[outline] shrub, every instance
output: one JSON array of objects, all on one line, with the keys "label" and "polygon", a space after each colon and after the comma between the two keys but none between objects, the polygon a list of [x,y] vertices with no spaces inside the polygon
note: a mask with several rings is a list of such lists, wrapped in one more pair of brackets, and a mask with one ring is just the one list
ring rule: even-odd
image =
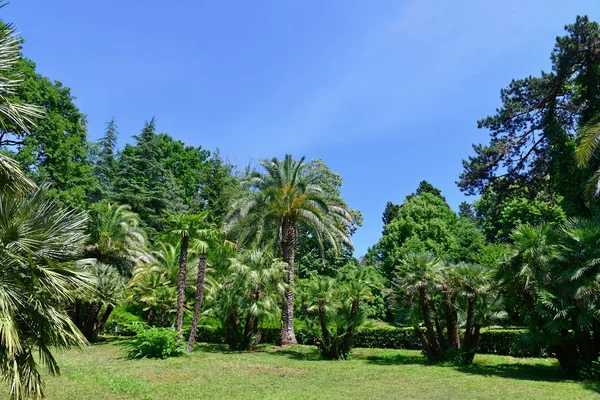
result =
[{"label": "shrub", "polygon": [[141,358],[159,358],[164,359],[169,357],[178,356],[186,354],[185,344],[182,340],[178,338],[178,332],[172,329],[164,328],[154,328],[143,329],[139,330],[132,342],[128,347],[128,358],[132,359]]}]

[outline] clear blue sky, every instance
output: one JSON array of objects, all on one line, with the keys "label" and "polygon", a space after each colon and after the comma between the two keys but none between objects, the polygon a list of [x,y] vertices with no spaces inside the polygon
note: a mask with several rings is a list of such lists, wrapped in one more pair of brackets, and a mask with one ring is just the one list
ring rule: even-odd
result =
[{"label": "clear blue sky", "polygon": [[121,145],[140,130],[144,121],[156,115],[158,129],[188,143],[214,149],[218,147],[229,160],[242,166],[252,159],[285,155],[319,157],[344,178],[343,195],[350,206],[364,212],[364,226],[355,234],[356,255],[360,255],[381,236],[381,214],[387,201],[401,202],[424,178],[442,190],[453,209],[465,198],[455,186],[463,158],[471,154],[471,143],[487,141],[487,133],[476,129],[476,121],[499,106],[499,91],[513,79],[546,70],[555,37],[581,13],[600,21],[600,0],[497,0],[293,1],[149,1],[15,0],[3,10],[3,18],[16,24],[26,41],[23,53],[37,63],[39,72],[72,88],[78,106],[88,117],[90,139],[98,139],[108,118],[115,115],[120,129]]}]

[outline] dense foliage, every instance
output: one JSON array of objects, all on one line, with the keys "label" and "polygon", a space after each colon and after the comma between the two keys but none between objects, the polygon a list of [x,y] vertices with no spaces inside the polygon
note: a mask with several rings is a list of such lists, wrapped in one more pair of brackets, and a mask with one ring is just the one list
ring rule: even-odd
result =
[{"label": "dense foliage", "polygon": [[[168,357],[192,352],[197,340],[226,343],[231,350],[255,350],[260,343],[313,344],[325,359],[347,359],[354,347],[418,348],[433,362],[451,360],[470,365],[478,352],[524,356],[554,355],[566,371],[584,378],[597,378],[600,352],[600,222],[597,218],[600,175],[600,25],[580,16],[557,41],[551,56],[552,71],[513,81],[501,93],[502,107],[478,124],[490,133],[490,144],[474,146],[475,155],[466,160],[458,185],[464,193],[481,195],[473,203],[463,202],[455,213],[440,190],[425,180],[402,203],[388,202],[382,214],[383,234],[360,261],[355,258],[351,237],[362,224],[362,214],[342,200],[342,178],[322,160],[291,157],[265,159],[241,172],[218,152],[187,144],[159,131],[154,117],[119,150],[117,120],[111,118],[97,143],[88,142],[85,116],[76,106],[70,88],[37,73],[35,63],[20,56],[20,41],[10,24],[0,23],[0,373],[14,399],[43,397],[42,364],[53,374],[60,373],[52,349],[83,346],[105,334],[132,335],[129,358]],[[515,325],[520,329],[486,329],[498,325]]]}]

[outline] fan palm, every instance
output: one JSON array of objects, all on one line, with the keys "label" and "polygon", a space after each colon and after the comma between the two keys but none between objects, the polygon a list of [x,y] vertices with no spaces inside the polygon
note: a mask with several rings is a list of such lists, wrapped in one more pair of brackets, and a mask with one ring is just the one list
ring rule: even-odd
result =
[{"label": "fan palm", "polygon": [[261,160],[260,164],[266,171],[262,174],[254,173],[243,182],[249,190],[234,203],[232,210],[226,218],[226,230],[238,234],[242,241],[252,238],[260,242],[266,237],[276,237],[282,251],[284,261],[290,266],[287,281],[289,289],[285,292],[282,310],[282,323],[280,335],[281,343],[285,345],[297,343],[294,332],[294,304],[295,254],[298,232],[298,224],[303,223],[322,247],[323,240],[328,242],[337,250],[341,242],[351,243],[349,229],[354,222],[346,205],[325,182],[323,169],[315,168],[309,169],[303,158],[296,160],[287,154],[284,159]]},{"label": "fan palm", "polygon": [[476,264],[462,262],[455,265],[449,270],[450,278],[454,287],[460,296],[466,299],[467,306],[465,330],[463,343],[464,343],[465,364],[472,363],[479,340],[481,327],[483,326],[484,320],[476,320],[477,303],[486,303],[486,300],[481,297],[491,293],[491,288],[492,274],[490,268]]},{"label": "fan palm", "polygon": [[600,224],[598,220],[571,219],[556,228],[523,226],[518,227],[513,234],[515,251],[499,268],[502,286],[508,293],[523,295],[525,310],[528,314],[532,329],[540,340],[550,345],[562,367],[573,372],[583,363],[588,365],[600,355],[600,307]]},{"label": "fan palm", "polygon": [[[15,71],[15,65],[20,57],[20,40],[13,25],[9,23],[0,22],[0,128],[5,132],[16,129],[29,133],[29,127],[33,125],[34,119],[43,117],[43,109],[37,106],[19,103],[11,97],[22,82],[22,77]],[[0,153],[0,195],[5,195],[35,188],[35,184],[24,175],[13,160]],[[6,2],[0,1],[0,9],[5,6]],[[4,132],[0,137],[4,137]]]},{"label": "fan palm", "polygon": [[[576,159],[578,164],[581,168],[588,166],[600,143],[600,114],[590,120],[588,124],[581,129],[579,136],[579,143],[576,152]],[[587,195],[596,195],[600,194],[600,170],[598,168],[590,179],[586,188]]]},{"label": "fan palm", "polygon": [[113,266],[99,263],[94,263],[85,270],[93,279],[93,286],[91,290],[85,289],[77,291],[74,295],[76,299],[70,308],[69,313],[75,324],[84,335],[88,341],[95,341],[100,333],[118,301],[121,300],[125,286],[124,278],[120,274]]},{"label": "fan palm", "polygon": [[140,217],[132,211],[130,205],[118,205],[106,203],[97,206],[91,211],[92,217],[90,222],[91,244],[88,248],[89,256],[96,258],[99,262],[110,265],[118,270],[125,277],[131,276],[133,267],[137,264],[149,261],[147,246],[147,238],[145,232],[140,226]]},{"label": "fan palm", "polygon": [[[26,397],[39,398],[43,397],[43,386],[39,364],[44,365],[52,375],[59,373],[59,368],[51,349],[85,345],[86,341],[64,310],[62,305],[74,301],[72,296],[76,289],[91,287],[91,278],[82,273],[82,250],[88,238],[85,233],[86,217],[84,213],[63,210],[39,192],[31,196],[0,196],[0,372],[10,386],[10,392],[13,399],[21,399]],[[38,357],[32,356],[37,351]]]},{"label": "fan palm", "polygon": [[184,214],[170,215],[166,222],[166,227],[164,235],[176,238],[180,241],[179,247],[180,251],[179,258],[179,266],[177,284],[177,303],[176,328],[179,332],[180,339],[182,335],[183,316],[185,297],[184,298],[187,275],[188,255],[190,241],[196,240],[200,230],[201,230],[206,219],[206,212],[199,214]]},{"label": "fan palm", "polygon": [[285,290],[284,278],[288,271],[288,265],[282,261],[275,259],[269,251],[263,250],[249,250],[238,255],[232,259],[227,274],[217,286],[214,311],[222,320],[225,331],[225,337],[231,349],[238,350],[254,349],[260,340],[261,324],[267,320],[273,319],[279,310],[278,303]]},{"label": "fan palm", "polygon": [[193,314],[190,335],[188,339],[187,351],[191,352],[195,341],[200,313],[204,295],[205,281],[207,269],[208,252],[212,248],[220,246],[227,246],[232,247],[233,243],[225,240],[223,231],[210,225],[206,224],[204,229],[201,229],[196,232],[196,237],[191,244],[192,251],[198,255],[197,272],[195,291],[194,313]]},{"label": "fan palm", "polygon": [[[416,298],[418,303],[425,327],[427,336],[424,335],[419,325],[415,323],[414,328],[416,333],[420,339],[428,356],[432,360],[440,360],[444,359],[443,342],[443,333],[435,311],[435,304],[431,298],[431,291],[442,282],[442,278],[441,269],[443,268],[443,264],[440,259],[430,254],[422,254],[410,253],[403,258],[396,274],[395,284],[406,292],[407,296],[411,299]],[[431,318],[432,313],[435,318],[435,329],[434,323]]]}]

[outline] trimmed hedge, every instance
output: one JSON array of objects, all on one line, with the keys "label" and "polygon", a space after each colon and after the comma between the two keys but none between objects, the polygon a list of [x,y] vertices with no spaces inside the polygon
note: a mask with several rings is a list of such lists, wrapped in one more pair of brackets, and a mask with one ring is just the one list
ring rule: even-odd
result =
[{"label": "trimmed hedge", "polygon": [[[508,355],[518,357],[547,357],[549,353],[547,349],[534,345],[528,338],[528,331],[523,329],[489,329],[481,331],[478,353],[487,354]],[[421,345],[415,334],[413,328],[409,327],[396,328],[392,327],[378,327],[376,328],[363,328],[358,331],[355,338],[355,347],[393,349],[404,349],[421,350]],[[199,326],[197,333],[197,342],[223,343],[223,333],[221,328],[208,326]],[[277,344],[279,340],[279,328],[264,328],[262,332],[261,343]],[[302,329],[295,332],[299,344],[312,344],[309,333]]]}]

